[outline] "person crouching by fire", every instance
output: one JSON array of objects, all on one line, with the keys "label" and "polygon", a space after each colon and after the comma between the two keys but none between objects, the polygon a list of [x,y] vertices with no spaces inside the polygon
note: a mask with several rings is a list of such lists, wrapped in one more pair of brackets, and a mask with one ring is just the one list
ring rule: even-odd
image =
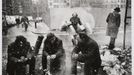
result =
[{"label": "person crouching by fire", "polygon": [[98,44],[91,38],[87,36],[88,35],[82,32],[81,32],[79,33],[78,33],[77,37],[78,43],[75,47],[72,52],[72,65],[71,72],[72,70],[71,74],[73,75],[77,75],[77,62],[81,62],[84,63],[84,75],[97,75],[98,69],[100,68],[101,64],[101,60],[99,50]]},{"label": "person crouching by fire", "polygon": [[[17,36],[15,41],[8,46],[8,53],[7,51],[8,55],[7,70],[8,75],[26,75],[27,71],[26,66],[28,64],[30,64],[30,75],[34,75],[34,68],[35,64],[33,64],[35,59],[35,58],[32,57],[28,58],[28,54],[32,52],[32,48],[31,48],[30,44],[24,36],[20,35],[18,36]],[[28,63],[32,61],[32,64]]]},{"label": "person crouching by fire", "polygon": [[52,33],[48,33],[47,36],[46,40],[44,42],[43,52],[42,55],[43,53],[42,58],[42,67],[43,65],[44,74],[46,74],[45,70],[48,68],[47,63],[48,61],[46,60],[50,59],[51,60],[50,65],[50,70],[51,72],[55,72],[60,70],[61,62],[63,60],[60,60],[64,57],[65,53],[63,47],[63,45],[62,40],[61,40]]}]

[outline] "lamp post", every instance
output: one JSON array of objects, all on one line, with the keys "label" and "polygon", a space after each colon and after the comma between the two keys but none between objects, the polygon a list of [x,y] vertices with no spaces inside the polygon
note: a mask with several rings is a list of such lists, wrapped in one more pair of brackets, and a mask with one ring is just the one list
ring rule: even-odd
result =
[{"label": "lamp post", "polygon": [[[35,8],[35,12],[37,12],[32,16],[34,16],[35,28],[37,28],[37,23],[36,19],[38,16],[38,0],[32,0],[32,1],[34,5],[33,11]],[[36,17],[35,15],[36,14]]]},{"label": "lamp post", "polygon": [[127,17],[128,7],[128,0],[126,0],[126,5],[125,12],[124,25],[124,29],[123,42],[123,49],[125,49],[126,41],[126,26],[127,22],[125,21],[127,21]]}]

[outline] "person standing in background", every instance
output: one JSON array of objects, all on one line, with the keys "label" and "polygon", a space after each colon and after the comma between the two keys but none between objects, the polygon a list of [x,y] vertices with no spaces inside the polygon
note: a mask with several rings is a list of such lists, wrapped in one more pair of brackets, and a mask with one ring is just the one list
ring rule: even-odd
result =
[{"label": "person standing in background", "polygon": [[77,13],[73,13],[71,18],[70,19],[71,25],[72,25],[76,32],[77,34],[78,32],[78,24],[81,25],[82,25],[82,23],[80,19],[81,18],[79,18]]},{"label": "person standing in background", "polygon": [[120,21],[121,17],[119,13],[120,12],[120,8],[118,7],[117,6],[111,14],[110,12],[106,20],[106,21],[108,24],[106,34],[108,36],[110,36],[110,41],[108,49],[109,47],[109,49],[113,49],[115,46],[115,41],[117,37],[119,26],[120,28]]},{"label": "person standing in background", "polygon": [[15,19],[17,27],[19,28],[20,20],[20,18],[18,17]]}]

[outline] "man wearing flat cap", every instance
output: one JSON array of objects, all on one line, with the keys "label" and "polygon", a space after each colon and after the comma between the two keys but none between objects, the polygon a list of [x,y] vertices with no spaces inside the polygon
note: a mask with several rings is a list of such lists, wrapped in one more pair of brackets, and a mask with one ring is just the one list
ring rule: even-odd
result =
[{"label": "man wearing flat cap", "polygon": [[62,40],[61,40],[52,33],[48,33],[45,41],[44,42],[43,52],[42,59],[42,64],[44,72],[45,74],[45,71],[47,68],[48,67],[47,64],[48,61],[46,60],[50,59],[51,60],[50,63],[50,71],[53,72],[59,71],[60,69],[62,59],[65,54],[63,47],[63,45]]},{"label": "man wearing flat cap", "polygon": [[119,26],[120,28],[120,23],[121,17],[119,13],[120,12],[120,8],[118,7],[117,6],[111,14],[110,12],[106,20],[106,21],[108,25],[107,26],[107,30],[106,35],[109,36],[110,36],[110,40],[109,47],[107,48],[112,49],[115,47],[115,41],[117,37]]}]

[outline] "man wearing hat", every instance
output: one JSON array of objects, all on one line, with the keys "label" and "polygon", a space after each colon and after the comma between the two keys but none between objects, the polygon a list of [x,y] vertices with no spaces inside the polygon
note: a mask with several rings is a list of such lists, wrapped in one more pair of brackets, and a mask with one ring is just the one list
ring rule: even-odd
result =
[{"label": "man wearing hat", "polygon": [[65,54],[63,47],[63,45],[62,40],[61,40],[58,38],[52,33],[48,33],[46,40],[44,42],[43,52],[42,55],[43,53],[42,58],[42,64],[44,72],[45,74],[46,72],[45,71],[47,68],[48,67],[47,64],[48,61],[46,61],[50,59],[51,60],[50,63],[50,71],[54,73],[58,71],[60,71],[61,61],[64,59],[62,59]]},{"label": "man wearing hat", "polygon": [[97,43],[85,33],[81,32],[79,33],[78,33],[77,37],[78,43],[75,47],[72,52],[72,62],[71,75],[77,75],[77,62],[81,62],[84,63],[84,75],[97,75],[99,69],[101,65],[101,60],[99,51],[99,47]]},{"label": "man wearing hat", "polygon": [[120,12],[120,8],[118,7],[117,6],[111,14],[110,12],[106,20],[107,24],[108,22],[107,29],[106,35],[110,36],[110,40],[109,47],[107,48],[112,49],[115,47],[115,39],[117,38],[118,30],[120,26],[120,21],[121,17],[119,13]]}]

